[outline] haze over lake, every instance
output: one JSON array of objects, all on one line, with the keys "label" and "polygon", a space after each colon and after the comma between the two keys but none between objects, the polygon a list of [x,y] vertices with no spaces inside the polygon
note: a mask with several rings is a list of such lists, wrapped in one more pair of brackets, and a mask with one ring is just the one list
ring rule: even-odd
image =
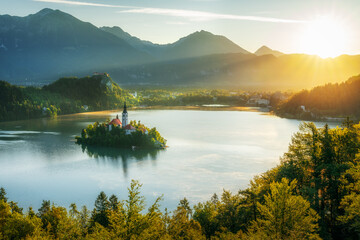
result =
[{"label": "haze over lake", "polygon": [[50,200],[61,206],[68,206],[74,202],[78,205],[86,205],[92,208],[98,192],[103,191],[107,194],[116,194],[121,200],[127,197],[127,188],[132,178],[143,183],[142,193],[146,198],[148,205],[158,196],[164,193],[164,200],[161,205],[171,210],[175,209],[180,199],[187,197],[192,204],[209,199],[213,193],[221,194],[223,187],[234,192],[246,187],[253,176],[265,172],[279,163],[279,158],[286,151],[292,135],[297,131],[300,121],[281,118],[259,112],[235,111],[145,110],[129,111],[129,120],[139,120],[147,126],[156,128],[168,141],[168,149],[160,151],[138,151],[95,148],[82,149],[80,145],[75,144],[74,136],[81,134],[81,129],[96,121],[101,122],[114,117],[122,112],[102,112],[61,116],[55,119],[40,119],[0,123],[0,185],[6,189],[9,198],[24,207],[32,206],[36,209],[40,207],[42,200]]}]

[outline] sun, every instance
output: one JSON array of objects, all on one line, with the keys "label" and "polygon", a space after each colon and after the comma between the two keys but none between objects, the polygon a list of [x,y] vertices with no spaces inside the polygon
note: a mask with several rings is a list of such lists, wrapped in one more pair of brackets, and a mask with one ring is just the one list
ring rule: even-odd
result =
[{"label": "sun", "polygon": [[307,23],[306,29],[304,32],[300,42],[301,46],[301,51],[308,54],[312,54],[317,55],[323,58],[334,57],[344,54],[346,48],[348,43],[349,38],[347,29],[345,25],[340,21],[330,17],[324,16],[316,19]]}]

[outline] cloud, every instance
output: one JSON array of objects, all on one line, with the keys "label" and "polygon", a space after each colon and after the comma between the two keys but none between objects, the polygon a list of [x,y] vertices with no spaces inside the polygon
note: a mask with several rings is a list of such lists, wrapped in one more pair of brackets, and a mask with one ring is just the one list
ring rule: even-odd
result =
[{"label": "cloud", "polygon": [[232,15],[226,14],[222,14],[207,12],[200,11],[184,10],[174,9],[152,8],[133,8],[133,9],[118,11],[121,13],[139,13],[146,14],[161,15],[168,16],[181,17],[186,18],[190,20],[200,20],[198,21],[216,20],[220,19],[227,20],[243,20],[256,21],[264,22],[287,23],[302,23],[306,21],[276,18],[264,17],[254,16]]},{"label": "cloud", "polygon": [[38,2],[43,2],[63,4],[83,6],[103,7],[114,8],[124,8],[128,10],[119,11],[119,13],[147,14],[180,17],[184,18],[188,20],[197,21],[222,20],[239,20],[258,21],[263,22],[286,23],[303,23],[307,21],[287,19],[266,17],[254,16],[235,15],[227,14],[221,14],[209,12],[188,10],[175,9],[157,8],[146,8],[133,6],[119,5],[115,5],[98,3],[82,2],[78,1],[62,0],[32,0]]},{"label": "cloud", "polygon": [[77,1],[63,0],[32,0],[36,2],[41,2],[54,3],[71,5],[86,6],[102,7],[115,8],[135,8],[131,6],[114,5],[97,3],[81,2]]}]

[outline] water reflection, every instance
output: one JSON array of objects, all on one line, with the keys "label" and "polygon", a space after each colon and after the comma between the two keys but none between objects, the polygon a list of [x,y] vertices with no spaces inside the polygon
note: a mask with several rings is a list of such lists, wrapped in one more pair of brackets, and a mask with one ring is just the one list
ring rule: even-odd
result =
[{"label": "water reflection", "polygon": [[82,152],[86,152],[88,156],[95,159],[99,163],[104,163],[113,165],[115,167],[122,167],[125,177],[127,176],[128,170],[128,165],[131,161],[135,161],[139,162],[148,160],[155,161],[159,152],[165,150],[155,149],[120,149],[108,147],[102,147],[94,146],[83,144],[78,144],[82,147]]}]

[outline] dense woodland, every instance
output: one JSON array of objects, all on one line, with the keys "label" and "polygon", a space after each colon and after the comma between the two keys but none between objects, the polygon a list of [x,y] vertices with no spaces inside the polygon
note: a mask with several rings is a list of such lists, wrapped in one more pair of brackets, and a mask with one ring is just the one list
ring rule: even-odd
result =
[{"label": "dense woodland", "polygon": [[80,144],[90,145],[111,147],[124,148],[130,148],[134,146],[144,148],[164,148],[166,145],[166,141],[155,128],[150,129],[144,125],[139,121],[131,121],[130,125],[134,127],[136,131],[129,133],[131,134],[126,134],[126,130],[122,128],[113,126],[110,132],[108,129],[109,120],[103,123],[96,122],[93,124],[89,124],[87,128],[83,129],[80,136],[76,136],[77,143]]},{"label": "dense woodland", "polygon": [[259,97],[270,100],[271,105],[276,105],[279,100],[277,96],[287,96],[290,94],[272,93],[245,92],[240,90],[231,90],[187,89],[156,89],[140,88],[128,90],[121,89],[109,76],[96,75],[82,78],[73,77],[63,78],[41,88],[15,86],[0,80],[0,121],[20,120],[43,117],[54,117],[58,115],[89,111],[121,109],[125,100],[129,106],[180,106],[210,104],[221,104],[235,106],[246,106],[252,97]]},{"label": "dense woodland", "polygon": [[17,120],[44,117],[54,117],[60,114],[65,114],[81,112],[88,110],[116,109],[120,107],[126,99],[132,104],[133,99],[129,93],[121,89],[117,84],[112,81],[110,77],[97,76],[78,78],[75,77],[62,78],[53,83],[40,88],[30,87],[21,87],[15,86],[0,80],[0,121]]},{"label": "dense woodland", "polygon": [[[320,118],[324,116],[343,117],[349,116],[357,118],[360,118],[360,75],[348,79],[346,82],[338,84],[329,84],[313,88],[311,91],[305,90],[295,94],[281,105],[279,105],[278,112],[280,115],[291,116],[298,118]],[[305,111],[300,107],[305,106]]]},{"label": "dense woodland", "polygon": [[42,207],[36,212],[31,208],[25,211],[19,207],[17,203],[8,200],[2,188],[0,196],[0,239],[19,239],[23,238],[34,239],[360,239],[360,125],[347,121],[340,127],[331,130],[327,125],[319,129],[312,123],[303,123],[300,127],[300,131],[294,135],[288,150],[283,156],[278,166],[251,180],[248,188],[234,193],[224,190],[220,197],[215,194],[206,202],[197,203],[192,207],[185,197],[172,212],[160,210],[161,196],[154,203],[146,208],[144,198],[141,194],[141,184],[133,180],[128,190],[128,197],[120,201],[116,195],[108,197],[102,192],[97,196],[94,209],[90,211],[85,206],[79,209],[74,203],[67,208],[58,206],[48,201],[43,201]]}]

